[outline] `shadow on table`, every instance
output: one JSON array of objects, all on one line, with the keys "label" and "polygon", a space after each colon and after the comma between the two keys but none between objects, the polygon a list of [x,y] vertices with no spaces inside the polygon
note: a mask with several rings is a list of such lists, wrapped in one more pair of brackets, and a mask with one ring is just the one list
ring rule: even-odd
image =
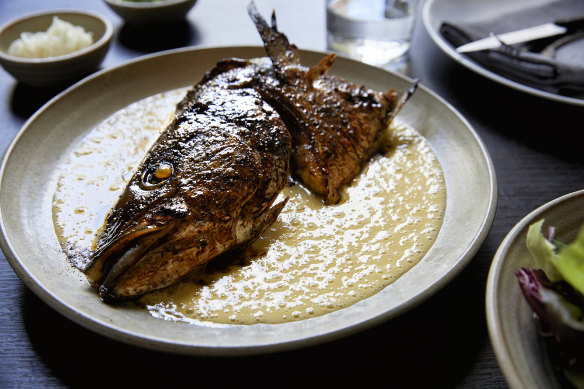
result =
[{"label": "shadow on table", "polygon": [[495,129],[501,134],[534,149],[572,163],[584,163],[584,156],[580,139],[584,130],[584,104],[580,106],[556,101],[539,97],[510,88],[480,76],[466,69],[461,68],[449,75],[450,101],[472,122],[484,123],[487,128]]},{"label": "shadow on table", "polygon": [[12,112],[16,115],[24,119],[27,119],[51,99],[82,78],[79,78],[63,84],[55,86],[39,87],[31,86],[18,82],[13,89],[11,105]]},{"label": "shadow on table", "polygon": [[53,98],[71,86],[94,73],[104,69],[100,66],[92,71],[57,85],[43,86],[33,86],[18,82],[15,84],[12,94],[11,105],[11,109],[14,114],[26,120],[39,109]]},{"label": "shadow on table", "polygon": [[119,43],[125,47],[145,53],[151,53],[194,45],[200,41],[198,29],[191,23],[187,20],[155,23],[142,26],[136,26],[128,24],[124,24],[117,35]]},{"label": "shadow on table", "polygon": [[[125,345],[88,331],[58,314],[29,292],[24,295],[23,308],[24,320],[34,356],[40,360],[40,374],[55,379],[69,387],[87,386],[92,387],[115,385],[121,387],[127,384],[134,387],[144,385],[149,387],[171,383],[185,383],[199,386],[207,384],[236,385],[246,382],[259,387],[272,387],[287,383],[298,386],[331,385],[354,382],[364,388],[368,385],[402,387],[430,387],[435,388],[463,386],[462,380],[472,368],[488,341],[484,315],[484,281],[475,268],[470,274],[462,275],[427,302],[401,316],[370,329],[332,342],[297,350],[265,355],[241,357],[198,357],[167,354]],[[494,372],[491,379],[502,378]]]}]

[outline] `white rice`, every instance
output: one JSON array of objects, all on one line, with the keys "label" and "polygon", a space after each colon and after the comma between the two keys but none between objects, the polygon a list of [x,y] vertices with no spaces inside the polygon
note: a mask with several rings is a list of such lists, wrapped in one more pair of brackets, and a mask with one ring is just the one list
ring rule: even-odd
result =
[{"label": "white rice", "polygon": [[93,43],[92,32],[86,32],[83,27],[74,25],[55,16],[51,25],[46,32],[22,32],[20,38],[11,43],[8,50],[8,54],[15,56],[29,58],[42,58],[53,57],[67,54],[87,47]]}]

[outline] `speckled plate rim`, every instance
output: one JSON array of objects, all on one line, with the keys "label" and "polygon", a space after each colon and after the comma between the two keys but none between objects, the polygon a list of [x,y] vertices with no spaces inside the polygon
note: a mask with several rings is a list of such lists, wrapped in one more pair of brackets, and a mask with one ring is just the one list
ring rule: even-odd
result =
[{"label": "speckled plate rim", "polygon": [[488,12],[496,13],[506,9],[517,8],[538,2],[543,0],[516,0],[512,2],[505,0],[426,0],[422,9],[422,18],[426,29],[433,41],[438,45],[440,49],[457,62],[467,68],[476,73],[501,84],[528,94],[554,101],[579,106],[584,106],[584,99],[559,95],[539,89],[511,80],[485,68],[465,55],[458,53],[452,45],[442,37],[439,31],[440,26],[444,20],[457,21],[466,21],[479,16],[483,16]]},{"label": "speckled plate rim", "polygon": [[542,205],[527,215],[512,228],[503,240],[494,257],[488,276],[486,291],[486,312],[489,335],[499,364],[510,387],[514,389],[527,388],[557,388],[561,387],[547,354],[544,344],[536,329],[531,310],[522,295],[514,271],[522,266],[533,267],[534,262],[526,248],[525,241],[527,230],[531,224],[545,218],[544,229],[546,225],[555,225],[557,236],[567,242],[571,241],[584,221],[584,189],[560,197]]},{"label": "speckled plate rim", "polygon": [[[222,57],[258,57],[266,55],[263,47],[253,47],[215,47],[178,49],[143,57],[100,72],[78,83],[50,101],[28,120],[5,152],[0,171],[0,245],[14,271],[32,291],[53,308],[72,320],[102,335],[138,346],[169,352],[213,356],[255,354],[297,348],[338,338],[364,329],[396,316],[424,301],[453,279],[470,261],[484,240],[493,222],[497,199],[497,188],[494,167],[486,148],[468,122],[447,103],[422,85],[401,112],[398,119],[417,128],[428,140],[441,161],[447,186],[447,206],[444,221],[436,242],[420,263],[393,284],[371,297],[347,308],[322,316],[296,322],[276,325],[258,324],[249,326],[176,323],[153,318],[145,310],[109,306],[100,302],[80,273],[68,265],[59,247],[52,224],[51,203],[57,180],[60,158],[70,152],[85,134],[116,111],[134,102],[160,92],[192,85]],[[412,81],[399,75],[344,58],[338,58],[330,72],[377,89],[406,89]],[[326,53],[301,50],[302,61],[308,65],[317,63]]]}]

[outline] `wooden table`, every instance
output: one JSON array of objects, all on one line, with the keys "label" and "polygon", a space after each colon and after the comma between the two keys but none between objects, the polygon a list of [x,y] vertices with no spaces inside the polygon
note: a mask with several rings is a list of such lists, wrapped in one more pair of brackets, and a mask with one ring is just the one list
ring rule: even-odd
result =
[{"label": "wooden table", "polygon": [[[184,385],[203,387],[207,385],[242,385],[278,387],[286,384],[311,387],[321,383],[334,388],[341,383],[358,383],[363,387],[378,385],[402,388],[505,388],[506,384],[490,343],[485,320],[485,286],[491,261],[504,236],[525,215],[547,201],[582,188],[584,183],[584,155],[580,140],[584,109],[545,100],[518,92],[485,79],[463,68],[441,52],[430,38],[419,19],[415,32],[407,74],[421,79],[422,83],[442,97],[470,121],[488,148],[496,168],[499,192],[497,212],[492,229],[475,257],[456,279],[421,305],[399,317],[369,330],[328,343],[298,350],[268,355],[226,358],[192,357],[162,353],[129,346],[98,335],[74,323],[53,310],[27,289],[4,259],[0,259],[0,387],[68,387]],[[112,46],[102,66],[107,68],[152,52],[187,46],[260,45],[260,40],[245,11],[246,0],[200,0],[188,16],[188,21],[163,31],[138,31],[126,25],[100,0],[27,0],[0,2],[0,23],[30,12],[46,9],[81,8],[98,12],[111,19],[116,29]],[[299,48],[325,50],[325,17],[323,1],[256,0],[263,15],[276,8],[280,27]],[[32,88],[18,83],[4,71],[0,70],[0,149],[4,150],[27,119],[60,90]]]}]

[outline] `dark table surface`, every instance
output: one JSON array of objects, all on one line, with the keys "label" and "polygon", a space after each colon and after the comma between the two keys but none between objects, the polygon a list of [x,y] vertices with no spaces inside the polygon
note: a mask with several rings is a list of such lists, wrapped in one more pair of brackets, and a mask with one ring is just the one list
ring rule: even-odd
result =
[{"label": "dark table surface", "polygon": [[[488,148],[496,169],[499,196],[495,220],[485,241],[468,266],[449,284],[422,304],[397,318],[368,330],[331,342],[298,350],[266,355],[226,358],[193,357],[161,353],[119,343],[89,331],[57,313],[26,288],[4,259],[0,259],[0,387],[62,387],[186,385],[192,386],[242,384],[276,387],[286,383],[298,386],[355,382],[365,385],[392,385],[396,387],[503,388],[507,386],[491,346],[486,324],[484,299],[487,276],[492,259],[503,238],[522,217],[545,202],[584,187],[584,157],[581,140],[583,108],[557,103],[521,93],[483,78],[454,62],[435,45],[419,20],[415,30],[411,56],[406,73],[421,79],[423,84],[441,96],[468,119]],[[5,1],[0,2],[0,24],[26,13],[49,9],[64,8],[94,10],[104,15],[115,24],[115,37],[102,67],[107,68],[144,54],[185,46],[260,45],[259,38],[245,11],[246,0],[200,0],[189,14],[187,21],[165,30],[147,33],[129,27],[100,0],[39,0]],[[276,8],[280,27],[300,48],[325,50],[325,17],[323,1],[256,0],[258,7],[264,15]],[[38,89],[18,83],[4,71],[0,69],[0,150],[4,150],[28,118],[60,90],[52,88]]]}]

